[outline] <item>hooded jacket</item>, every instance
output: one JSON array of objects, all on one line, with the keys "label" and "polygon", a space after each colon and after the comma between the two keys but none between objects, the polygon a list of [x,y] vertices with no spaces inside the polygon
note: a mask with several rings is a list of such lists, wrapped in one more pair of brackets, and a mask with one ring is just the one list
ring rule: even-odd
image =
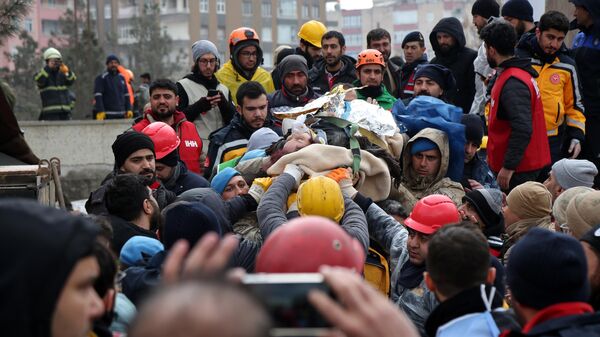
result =
[{"label": "hooded jacket", "polygon": [[299,96],[296,96],[288,92],[286,88],[282,86],[280,89],[268,95],[267,97],[269,104],[269,108],[272,114],[279,112],[284,112],[296,107],[302,107],[311,101],[319,97],[319,95],[314,92],[310,85],[307,86],[305,93]]},{"label": "hooded jacket", "polygon": [[[475,94],[475,82],[474,61],[477,56],[477,52],[469,48],[465,47],[466,41],[462,25],[458,19],[451,17],[440,20],[433,29],[429,37],[432,47],[435,52],[436,56],[430,63],[435,64],[440,64],[451,70],[456,80],[456,88],[450,91],[446,95],[453,104],[463,109],[463,113],[469,113]],[[454,37],[456,43],[447,54],[442,52],[437,40],[437,32],[446,33]]]},{"label": "hooded jacket", "polygon": [[239,88],[244,82],[251,81],[259,82],[264,88],[267,94],[275,91],[274,85],[271,76],[271,74],[261,67],[258,67],[251,78],[247,79],[234,68],[231,60],[229,60],[220,70],[215,73],[215,75],[219,82],[226,86],[229,90],[234,104],[237,104],[237,100],[236,95]]},{"label": "hooded jacket", "polygon": [[357,73],[355,68],[356,60],[349,56],[343,54],[341,58],[342,66],[339,71],[329,80],[326,68],[326,63],[324,59],[317,61],[312,68],[309,69],[309,81],[311,86],[315,93],[322,95],[330,91],[337,83],[345,83],[350,84],[357,79]]},{"label": "hooded jacket", "polygon": [[[200,174],[202,173],[201,166],[201,160],[203,144],[202,140],[199,135],[195,125],[187,120],[184,113],[176,110],[173,116],[175,124],[171,125],[177,134],[180,140],[179,151],[179,155],[181,159],[191,171]],[[156,121],[161,121],[151,110],[145,112],[143,119],[132,126],[133,130],[140,132],[147,126]]]},{"label": "hooded jacket", "polygon": [[509,256],[513,246],[531,229],[535,227],[538,227],[550,230],[554,230],[554,225],[550,216],[539,218],[523,219],[509,225],[506,225],[505,232],[502,236],[504,243],[501,253],[501,259],[505,267],[508,263]]},{"label": "hooded jacket", "polygon": [[[403,152],[403,174],[401,182],[398,188],[399,196],[399,200],[408,212],[411,211],[418,200],[428,195],[435,194],[440,194],[448,196],[456,205],[462,204],[462,198],[465,194],[461,184],[446,177],[450,158],[450,152],[448,144],[448,138],[444,132],[433,128],[425,128],[418,133],[408,141],[407,145]],[[434,177],[421,177],[412,168],[411,148],[415,140],[421,138],[425,138],[430,140],[436,144],[441,154],[441,162],[440,167],[437,173]]]},{"label": "hooded jacket", "polygon": [[0,238],[0,251],[5,257],[0,264],[0,295],[2,299],[0,306],[0,313],[3,321],[8,323],[1,334],[8,337],[50,337],[52,318],[63,288],[75,265],[84,257],[92,256],[92,248],[99,231],[98,227],[83,217],[71,215],[65,211],[43,206],[33,200],[17,199],[2,199],[0,203],[0,225],[3,232]]}]

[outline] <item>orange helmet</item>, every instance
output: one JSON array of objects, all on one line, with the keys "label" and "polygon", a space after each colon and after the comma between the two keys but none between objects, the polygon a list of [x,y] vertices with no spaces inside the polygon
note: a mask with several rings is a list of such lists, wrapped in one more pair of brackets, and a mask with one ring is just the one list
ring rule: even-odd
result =
[{"label": "orange helmet", "polygon": [[229,37],[229,43],[230,47],[235,46],[238,42],[246,40],[256,40],[257,42],[261,42],[257,33],[254,29],[247,27],[241,27],[232,31]]},{"label": "orange helmet", "polygon": [[318,272],[320,266],[324,265],[354,268],[358,273],[362,272],[365,261],[365,254],[363,246],[336,223],[331,220],[317,216],[307,216],[294,219],[276,229],[266,240],[256,259],[256,273],[311,273]]},{"label": "orange helmet", "polygon": [[460,222],[460,216],[457,208],[453,201],[447,196],[438,194],[434,194],[421,198],[415,205],[410,215],[405,221],[406,226],[418,232],[425,234],[433,234],[443,226]]},{"label": "orange helmet", "polygon": [[180,143],[180,140],[173,128],[165,123],[161,122],[153,122],[144,128],[141,132],[150,137],[154,144],[155,148],[156,159],[161,159],[176,149],[177,149]]},{"label": "orange helmet", "polygon": [[385,62],[382,53],[377,50],[373,49],[366,49],[359,53],[358,56],[356,66],[357,70],[361,65],[376,64],[385,67]]}]

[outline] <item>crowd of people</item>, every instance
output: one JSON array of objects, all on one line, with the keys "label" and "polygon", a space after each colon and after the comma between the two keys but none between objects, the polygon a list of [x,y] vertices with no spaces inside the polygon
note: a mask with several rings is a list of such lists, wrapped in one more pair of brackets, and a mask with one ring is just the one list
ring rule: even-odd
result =
[{"label": "crowd of people", "polygon": [[[270,73],[261,67],[263,53],[256,30],[246,27],[235,29],[228,38],[230,59],[221,66],[220,53],[213,43],[203,39],[192,44],[192,72],[179,81],[147,78],[145,96],[133,93],[116,55],[106,58],[107,69],[95,82],[95,119],[139,118],[113,142],[114,167],[86,202],[87,215],[72,214],[23,200],[0,200],[1,250],[5,254],[0,281],[2,308],[9,336],[267,336],[275,325],[263,303],[239,283],[246,273],[321,273],[335,297],[314,289],[307,300],[332,325],[332,334],[346,336],[600,336],[600,192],[598,186],[600,107],[600,4],[593,0],[573,0],[575,21],[557,11],[547,11],[534,23],[532,5],[526,0],[508,0],[502,7],[494,0],[476,0],[471,10],[482,43],[478,51],[466,47],[462,24],[455,18],[440,19],[428,36],[436,56],[428,61],[423,32],[411,32],[401,41],[405,59],[391,56],[391,33],[378,27],[367,34],[367,48],[355,59],[345,54],[345,36],[313,20],[300,27],[298,47],[278,47],[274,70]],[[35,78],[43,98],[43,118],[62,119],[70,113],[68,87],[76,75],[60,61],[60,52],[50,47],[44,54],[47,64]],[[346,113],[358,99],[394,117],[394,134],[382,135],[343,118],[318,113],[290,114],[322,97],[342,97]],[[563,42],[570,29],[580,29],[570,49]],[[133,96],[144,96],[148,102],[140,105]]]}]

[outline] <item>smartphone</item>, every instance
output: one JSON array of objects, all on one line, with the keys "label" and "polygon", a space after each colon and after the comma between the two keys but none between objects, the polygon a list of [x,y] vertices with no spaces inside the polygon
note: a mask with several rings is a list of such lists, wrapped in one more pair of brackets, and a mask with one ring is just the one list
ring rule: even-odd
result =
[{"label": "smartphone", "polygon": [[211,97],[219,95],[221,93],[218,90],[214,89],[209,89],[207,95],[209,97]]},{"label": "smartphone", "polygon": [[331,329],[331,324],[325,320],[322,316],[310,303],[307,296],[310,290],[318,289],[333,297],[333,293],[323,279],[323,275],[316,273],[305,273],[303,274],[249,274],[245,276],[242,282],[266,307],[274,322],[274,327],[271,331],[271,336],[319,336]]}]

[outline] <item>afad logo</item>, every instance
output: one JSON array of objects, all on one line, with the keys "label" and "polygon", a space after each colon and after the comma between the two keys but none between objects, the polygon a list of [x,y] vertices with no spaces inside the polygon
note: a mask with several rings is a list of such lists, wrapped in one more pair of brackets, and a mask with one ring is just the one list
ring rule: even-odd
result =
[{"label": "afad logo", "polygon": [[550,76],[550,82],[555,85],[561,84],[560,83],[560,75],[557,73],[555,73]]}]

